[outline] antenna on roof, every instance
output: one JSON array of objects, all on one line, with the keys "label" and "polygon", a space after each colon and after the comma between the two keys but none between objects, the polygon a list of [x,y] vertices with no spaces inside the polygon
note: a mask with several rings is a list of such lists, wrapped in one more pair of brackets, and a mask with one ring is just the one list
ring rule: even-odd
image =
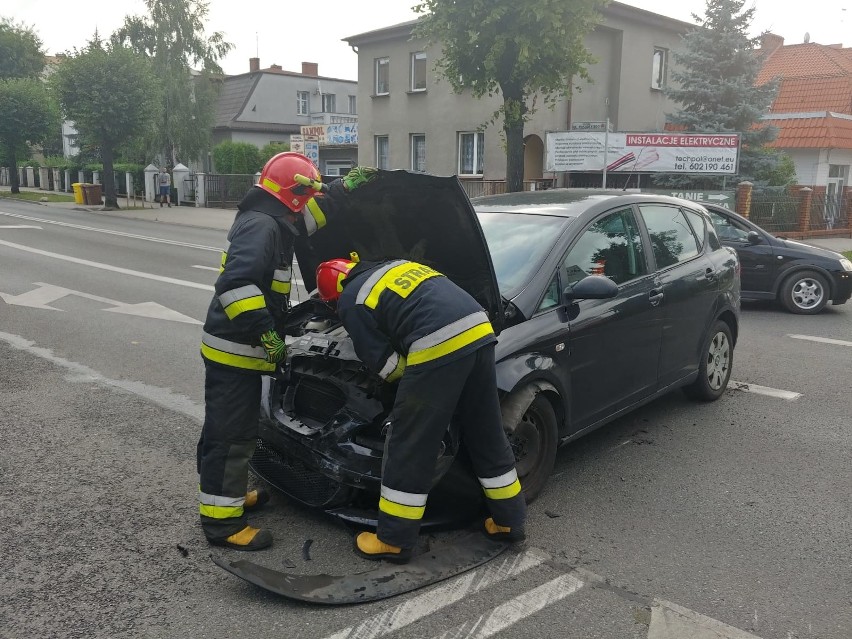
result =
[{"label": "antenna on roof", "polygon": [[256,57],[260,58],[259,57],[259,39],[258,32],[256,32]]}]

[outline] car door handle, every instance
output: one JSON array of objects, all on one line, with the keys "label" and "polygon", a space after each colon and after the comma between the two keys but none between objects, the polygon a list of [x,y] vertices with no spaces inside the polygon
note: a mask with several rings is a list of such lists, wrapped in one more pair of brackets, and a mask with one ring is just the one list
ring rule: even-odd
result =
[{"label": "car door handle", "polygon": [[663,292],[656,290],[652,290],[649,295],[649,299],[651,306],[657,307],[662,301],[664,297]]},{"label": "car door handle", "polygon": [[708,280],[714,280],[716,277],[716,273],[714,269],[708,267],[705,272],[705,275]]}]

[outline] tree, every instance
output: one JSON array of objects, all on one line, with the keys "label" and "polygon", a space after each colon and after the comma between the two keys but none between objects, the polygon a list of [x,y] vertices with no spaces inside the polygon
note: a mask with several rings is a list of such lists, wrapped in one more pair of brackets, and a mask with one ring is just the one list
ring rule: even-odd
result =
[{"label": "tree", "polygon": [[106,178],[104,182],[106,207],[118,208],[114,181],[112,177],[116,150],[153,126],[157,115],[156,109],[157,83],[149,61],[135,52],[119,45],[105,45],[95,37],[82,52],[77,52],[63,62],[51,78],[66,117],[74,122],[83,144],[94,144],[99,150]]},{"label": "tree", "polygon": [[584,44],[584,38],[601,20],[598,10],[607,5],[607,0],[462,0],[423,0],[413,8],[418,13],[426,13],[415,26],[414,35],[425,39],[431,44],[441,44],[443,51],[435,67],[457,94],[468,88],[476,99],[502,93],[503,105],[492,117],[492,122],[502,116],[507,156],[506,172],[507,190],[518,191],[523,189],[523,125],[534,111],[531,100],[540,94],[545,104],[553,105],[561,96],[570,97],[574,77],[590,80],[586,66],[594,60]]},{"label": "tree", "polygon": [[0,79],[15,78],[37,78],[45,67],[45,58],[40,38],[32,29],[21,24],[17,24],[6,18],[0,18]]},{"label": "tree", "polygon": [[260,150],[260,159],[263,164],[276,155],[280,153],[290,151],[290,145],[282,142],[270,142],[262,147]]},{"label": "tree", "polygon": [[261,153],[257,146],[250,143],[225,141],[213,148],[213,158],[216,171],[221,174],[253,174],[261,170],[265,162],[261,157]]},{"label": "tree", "polygon": [[[232,49],[233,45],[225,41],[221,31],[205,38],[204,27],[209,10],[207,0],[145,0],[149,15],[127,17],[123,26],[112,35],[112,43],[126,45],[151,58],[162,89],[162,109],[160,126],[152,132],[147,141],[150,150],[161,153],[173,163],[195,159],[209,147],[221,70],[218,61]],[[192,71],[193,67],[200,67],[201,71]]]},{"label": "tree", "polygon": [[[768,112],[777,91],[777,82],[756,86],[755,81],[762,65],[762,57],[758,49],[760,39],[747,36],[754,14],[754,7],[744,10],[745,0],[707,0],[704,18],[692,14],[698,26],[684,36],[685,51],[673,55],[677,66],[672,74],[673,86],[666,89],[666,95],[683,107],[669,118],[672,123],[696,132],[741,133],[739,178],[754,180],[758,174],[772,172],[778,155],[764,152],[764,146],[776,137],[778,130],[770,126],[760,126],[761,116]],[[695,177],[671,175],[655,180],[674,186],[684,186]],[[700,180],[704,188],[719,188],[723,179],[719,177],[709,176]]]},{"label": "tree", "polygon": [[59,114],[43,83],[39,80],[30,78],[0,79],[0,152],[11,170],[11,193],[20,193],[17,169],[17,160],[21,157],[29,157],[29,145],[42,143],[58,130],[60,125]]}]

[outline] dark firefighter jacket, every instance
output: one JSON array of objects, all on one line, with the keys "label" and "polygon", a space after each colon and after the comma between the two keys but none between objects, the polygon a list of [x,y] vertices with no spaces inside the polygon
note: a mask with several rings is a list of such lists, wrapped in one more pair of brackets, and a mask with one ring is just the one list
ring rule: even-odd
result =
[{"label": "dark firefighter jacket", "polygon": [[369,368],[388,381],[396,381],[407,367],[431,367],[447,363],[496,340],[486,312],[470,295],[442,274],[428,266],[404,260],[376,263],[357,263],[343,283],[343,290],[338,301],[338,313],[351,337],[356,353]]},{"label": "dark firefighter jacket", "polygon": [[240,203],[222,255],[220,271],[203,329],[201,352],[207,362],[247,371],[272,372],[277,366],[266,361],[266,352],[260,344],[260,336],[274,327],[288,310],[295,236],[300,233],[310,234],[326,224],[327,219],[334,216],[344,192],[341,179],[329,184],[329,192],[310,200],[295,226],[288,220],[287,209],[275,198],[259,188],[252,188]]}]

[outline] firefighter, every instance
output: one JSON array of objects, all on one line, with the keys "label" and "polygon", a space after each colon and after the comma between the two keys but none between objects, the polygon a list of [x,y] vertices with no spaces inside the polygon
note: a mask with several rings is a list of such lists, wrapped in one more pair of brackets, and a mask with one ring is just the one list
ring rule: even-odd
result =
[{"label": "firefighter", "polygon": [[[295,237],[319,229],[338,212],[344,195],[375,177],[376,169],[356,166],[346,177],[330,183],[326,194],[318,194],[320,174],[310,160],[300,153],[284,152],[273,157],[264,165],[259,182],[241,201],[221,260],[221,267],[203,329],[201,352],[205,366],[205,418],[197,450],[201,526],[209,543],[241,550],[259,550],[272,544],[270,532],[248,526],[245,513],[269,500],[264,489],[248,490],[248,464],[256,443],[261,395],[261,373],[272,374],[286,355],[285,341],[276,331],[276,323],[288,311]],[[312,186],[297,182],[296,175],[304,176]]]},{"label": "firefighter", "polygon": [[503,429],[496,383],[494,346],[497,341],[487,315],[475,299],[434,268],[410,261],[359,262],[353,253],[353,260],[337,259],[322,263],[317,270],[318,296],[334,306],[350,336],[359,358],[374,372],[388,382],[399,382],[394,404],[387,421],[377,533],[363,532],[355,537],[355,552],[363,558],[407,563],[415,546],[443,436],[454,415],[458,417],[464,442],[485,495],[491,516],[483,522],[483,531],[488,537],[514,542],[524,540],[526,506],[515,467],[514,455]]}]

